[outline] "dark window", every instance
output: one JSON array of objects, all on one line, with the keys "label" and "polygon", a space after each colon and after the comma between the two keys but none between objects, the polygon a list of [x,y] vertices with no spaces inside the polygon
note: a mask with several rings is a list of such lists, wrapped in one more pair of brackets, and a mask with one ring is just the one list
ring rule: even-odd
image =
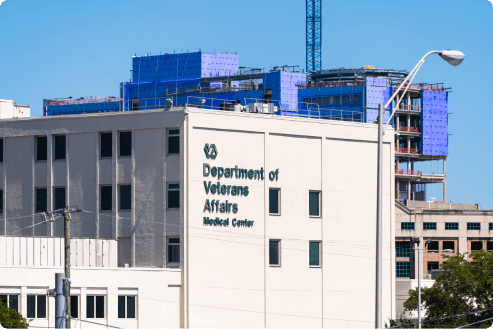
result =
[{"label": "dark window", "polygon": [[3,139],[0,139],[0,162],[4,163],[3,162],[3,152],[4,154],[3,145]]},{"label": "dark window", "polygon": [[180,207],[180,188],[179,184],[175,183],[171,184],[168,184],[167,199],[168,209],[175,209]]},{"label": "dark window", "polygon": [[310,191],[309,194],[309,215],[312,216],[316,216],[316,217],[320,216],[320,192],[316,191]]},{"label": "dark window", "polygon": [[131,156],[132,146],[132,136],[130,131],[125,131],[127,132],[120,132],[120,156]]},{"label": "dark window", "polygon": [[272,214],[280,214],[280,197],[279,199],[280,193],[280,189],[276,189],[273,188],[269,189],[269,213]]},{"label": "dark window", "polygon": [[36,316],[36,295],[27,295],[27,318],[35,318]]},{"label": "dark window", "polygon": [[415,228],[415,223],[413,222],[401,222],[401,230],[414,230]]},{"label": "dark window", "polygon": [[4,200],[3,194],[3,190],[0,190],[0,213],[3,213],[3,198]]},{"label": "dark window", "polygon": [[342,98],[342,104],[345,104],[350,103],[350,96],[348,95],[343,95]]},{"label": "dark window", "polygon": [[435,270],[439,269],[439,262],[428,262],[427,265],[427,269],[429,274],[431,274],[432,269],[433,270]]},{"label": "dark window", "polygon": [[101,141],[100,156],[102,158],[111,158],[112,156],[112,135],[111,131],[106,133],[101,133],[100,136]]},{"label": "dark window", "polygon": [[436,230],[437,228],[437,223],[435,222],[423,222],[423,230]]},{"label": "dark window", "polygon": [[489,223],[489,230],[493,230],[493,223]]},{"label": "dark window", "polygon": [[0,295],[0,301],[2,302],[8,307],[17,311],[18,311],[18,295]]},{"label": "dark window", "polygon": [[410,242],[406,241],[396,241],[395,243],[396,253],[396,257],[409,257],[410,255]]},{"label": "dark window", "polygon": [[47,137],[45,136],[37,136],[36,139],[36,160],[39,161],[46,161],[47,159]]},{"label": "dark window", "polygon": [[168,258],[167,262],[170,263],[176,263],[180,262],[180,238],[168,238]]},{"label": "dark window", "polygon": [[111,211],[112,209],[112,186],[101,186],[100,189],[100,197],[101,211]]},{"label": "dark window", "polygon": [[118,318],[135,318],[135,296],[118,296]]},{"label": "dark window", "polygon": [[71,317],[76,319],[79,317],[78,314],[78,309],[79,303],[78,304],[79,299],[79,296],[70,296],[71,302],[71,306],[70,304],[71,310]]},{"label": "dark window", "polygon": [[103,318],[105,317],[105,313],[104,296],[86,296],[86,317],[89,318]]},{"label": "dark window", "polygon": [[47,210],[47,189],[45,188],[37,188],[36,191],[36,212],[46,212]]},{"label": "dark window", "polygon": [[179,154],[180,152],[180,130],[178,129],[171,129],[169,130],[168,131],[168,154]]},{"label": "dark window", "polygon": [[451,253],[455,252],[455,242],[453,241],[443,241],[443,252],[446,253]]},{"label": "dark window", "polygon": [[131,208],[131,185],[120,185],[120,210],[130,210]]},{"label": "dark window", "polygon": [[269,264],[272,265],[280,265],[280,240],[269,240]]},{"label": "dark window", "polygon": [[66,208],[65,207],[65,188],[63,187],[57,187],[59,188],[54,188],[54,210]]},{"label": "dark window", "polygon": [[476,222],[470,222],[468,223],[467,224],[467,230],[480,230],[480,224],[482,223]]},{"label": "dark window", "polygon": [[431,241],[431,242],[427,244],[427,249],[429,253],[437,253],[439,250],[439,245],[438,241]]},{"label": "dark window", "polygon": [[406,278],[410,277],[410,262],[396,262],[396,277],[401,278]]},{"label": "dark window", "polygon": [[493,241],[487,241],[487,250],[489,251],[493,251]]},{"label": "dark window", "polygon": [[27,317],[30,318],[46,318],[46,295],[28,295],[27,298]]},{"label": "dark window", "polygon": [[459,223],[457,222],[446,222],[445,225],[445,230],[458,230],[459,228]]},{"label": "dark window", "polygon": [[94,297],[96,296],[86,296],[86,317],[89,318],[94,318]]},{"label": "dark window", "polygon": [[309,244],[309,265],[312,266],[320,266],[320,242],[316,241],[310,241]]},{"label": "dark window", "polygon": [[56,135],[54,139],[54,159],[57,160],[65,160],[66,158],[66,135]]},{"label": "dark window", "polygon": [[475,252],[483,249],[483,242],[481,241],[471,241],[471,252]]}]

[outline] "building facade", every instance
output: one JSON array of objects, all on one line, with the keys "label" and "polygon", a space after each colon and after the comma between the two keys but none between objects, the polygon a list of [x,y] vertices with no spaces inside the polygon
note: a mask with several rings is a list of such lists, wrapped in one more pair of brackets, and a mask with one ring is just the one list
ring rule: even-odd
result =
[{"label": "building facade", "polygon": [[[74,264],[72,285],[80,298],[80,327],[86,326],[98,308],[104,305],[103,322],[108,325],[122,326],[118,311],[120,301],[137,320],[126,320],[127,326],[164,327],[160,320],[182,327],[373,327],[375,310],[375,242],[376,176],[366,174],[376,171],[377,131],[373,124],[256,113],[202,109],[188,104],[184,107],[137,111],[52,116],[0,121],[4,162],[0,163],[2,208],[1,230],[4,236],[55,239],[63,235],[62,220],[44,222],[36,213],[68,206],[93,212],[72,218],[71,235],[78,239],[110,239],[118,256],[116,262],[100,267]],[[384,146],[383,301],[383,319],[395,318],[394,219],[394,167],[393,134],[386,134]],[[33,299],[27,295],[40,295],[54,284],[54,273],[63,271],[61,266],[30,265],[6,254],[6,265],[0,266],[1,294],[20,294],[21,311],[27,313]],[[146,308],[159,315],[159,321],[149,322]],[[34,279],[26,273],[39,273]],[[370,269],[361,275],[361,268]]]}]

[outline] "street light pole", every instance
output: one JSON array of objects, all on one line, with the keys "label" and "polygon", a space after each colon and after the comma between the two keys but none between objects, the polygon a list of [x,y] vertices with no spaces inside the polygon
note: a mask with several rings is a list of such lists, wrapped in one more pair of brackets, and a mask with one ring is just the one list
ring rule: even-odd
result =
[{"label": "street light pole", "polygon": [[[382,210],[383,204],[382,198],[383,154],[383,136],[385,133],[385,129],[392,119],[402,99],[407,91],[418,71],[424,62],[426,57],[432,54],[436,53],[451,65],[457,66],[464,60],[465,56],[462,52],[454,50],[446,50],[442,51],[429,51],[418,63],[408,75],[400,84],[396,91],[392,95],[385,105],[379,103],[379,115],[377,119],[378,127],[378,146],[377,169],[377,201],[376,236],[376,286],[375,299],[376,303],[375,308],[375,328],[382,328],[382,241],[382,222],[383,214]],[[401,97],[396,102],[388,121],[383,126],[384,114],[385,110],[392,102],[404,86],[407,85]]]}]

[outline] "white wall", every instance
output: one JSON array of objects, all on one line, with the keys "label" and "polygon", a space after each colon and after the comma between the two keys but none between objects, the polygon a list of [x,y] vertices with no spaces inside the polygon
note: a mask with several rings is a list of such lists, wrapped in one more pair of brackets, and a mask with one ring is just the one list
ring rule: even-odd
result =
[{"label": "white wall", "polygon": [[30,117],[30,105],[20,105],[14,104],[12,100],[6,100],[0,99],[0,119],[18,118],[25,117]]}]

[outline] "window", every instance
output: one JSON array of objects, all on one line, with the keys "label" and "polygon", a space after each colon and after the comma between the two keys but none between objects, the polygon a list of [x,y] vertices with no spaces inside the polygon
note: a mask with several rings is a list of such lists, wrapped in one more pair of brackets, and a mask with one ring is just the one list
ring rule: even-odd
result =
[{"label": "window", "polygon": [[45,188],[36,188],[36,212],[46,212],[47,210],[47,189]]},{"label": "window", "polygon": [[54,190],[54,210],[66,208],[65,207],[65,187],[55,187]]},{"label": "window", "polygon": [[471,252],[476,252],[483,249],[483,242],[481,241],[471,241]]},{"label": "window", "polygon": [[180,152],[180,130],[178,129],[169,129],[168,132],[168,154],[179,154]]},{"label": "window", "polygon": [[177,183],[169,183],[168,186],[167,197],[167,201],[168,209],[176,209],[180,207],[180,185]]},{"label": "window", "polygon": [[54,138],[54,159],[57,160],[65,160],[66,158],[66,135],[55,135]]},{"label": "window", "polygon": [[112,209],[112,186],[100,186],[100,205],[101,211],[111,211]]},{"label": "window", "polygon": [[410,257],[410,242],[406,241],[396,241],[395,243],[396,253],[396,257]]},{"label": "window", "polygon": [[431,241],[431,242],[427,244],[427,249],[429,253],[438,253],[439,249],[439,246],[438,241]]},{"label": "window", "polygon": [[112,156],[112,134],[111,132],[107,132],[105,133],[101,133],[100,136],[100,157],[103,158],[111,158]]},{"label": "window", "polygon": [[17,311],[19,311],[18,307],[19,305],[19,295],[15,295],[9,294],[11,295],[0,295],[0,301],[2,302],[8,307]]},{"label": "window", "polygon": [[435,222],[423,222],[423,230],[436,230],[437,228],[437,223]]},{"label": "window", "polygon": [[453,241],[443,241],[443,252],[446,253],[454,253],[455,251],[455,242]]},{"label": "window", "polygon": [[430,275],[432,270],[436,270],[439,269],[439,262],[427,262],[427,267],[428,275],[429,273]]},{"label": "window", "polygon": [[105,300],[104,296],[98,295],[100,296],[88,296],[90,295],[86,296],[86,317],[89,318],[104,318],[105,316]]},{"label": "window", "polygon": [[3,162],[3,152],[4,154],[3,150],[4,152],[3,147],[3,139],[0,139],[0,162],[4,163]]},{"label": "window", "polygon": [[457,222],[446,222],[445,225],[445,230],[458,230],[459,228],[459,223]]},{"label": "window", "polygon": [[414,230],[415,228],[415,223],[413,222],[401,222],[401,230]]},{"label": "window", "polygon": [[320,217],[320,196],[321,192],[317,191],[310,191],[309,194],[309,215],[312,216],[316,217]]},{"label": "window", "polygon": [[131,210],[131,185],[120,185],[120,210]]},{"label": "window", "polygon": [[47,159],[47,137],[45,136],[37,136],[36,139],[36,160],[39,161],[46,161]]},{"label": "window", "polygon": [[46,318],[46,295],[27,295],[27,318]]},{"label": "window", "polygon": [[3,199],[4,199],[3,196],[3,190],[0,190],[0,213],[3,213],[3,202],[4,204]]},{"label": "window", "polygon": [[120,132],[120,156],[131,156],[132,146],[132,136],[130,131],[125,131],[127,132]]},{"label": "window", "polygon": [[309,241],[309,266],[314,267],[320,267],[320,253],[321,243],[318,241]]},{"label": "window", "polygon": [[480,223],[478,222],[471,222],[467,223],[467,230],[480,230]]},{"label": "window", "polygon": [[123,296],[119,295],[118,298],[118,318],[135,318],[135,302],[136,296]]},{"label": "window", "polygon": [[270,188],[269,191],[269,214],[274,215],[280,215],[280,189],[274,188]]},{"label": "window", "polygon": [[489,251],[493,251],[493,241],[487,241],[487,250]]},{"label": "window", "polygon": [[180,261],[180,238],[176,237],[169,237],[168,240],[168,257],[167,262],[170,263],[179,263]]},{"label": "window", "polygon": [[396,262],[396,277],[399,278],[409,278],[410,276],[410,262]]},{"label": "window", "polygon": [[493,230],[493,223],[489,223],[489,230]]},{"label": "window", "polygon": [[76,319],[79,318],[79,296],[75,295],[71,295],[70,298],[70,303],[71,301],[70,307],[71,307],[70,311],[71,313],[71,317]]},{"label": "window", "polygon": [[269,265],[281,266],[280,265],[280,240],[269,240]]}]

